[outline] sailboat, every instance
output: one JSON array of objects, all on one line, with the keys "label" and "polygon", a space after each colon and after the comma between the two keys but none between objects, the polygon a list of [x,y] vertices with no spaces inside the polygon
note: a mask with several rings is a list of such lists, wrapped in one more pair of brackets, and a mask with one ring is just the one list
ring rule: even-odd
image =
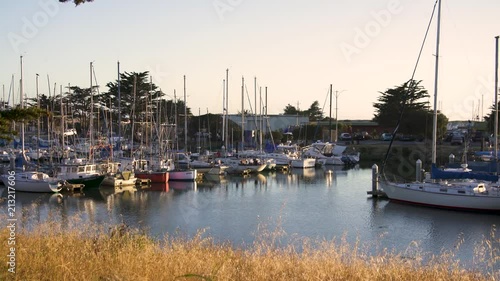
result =
[{"label": "sailboat", "polygon": [[[462,171],[447,171],[436,168],[437,99],[438,66],[439,52],[440,18],[441,16],[441,0],[437,0],[438,10],[437,34],[434,97],[433,141],[432,146],[432,167],[431,176],[423,180],[419,180],[409,183],[399,183],[386,180],[382,180],[381,183],[383,190],[391,201],[396,201],[433,207],[459,210],[480,211],[492,211],[496,212],[500,211],[500,183],[497,175],[490,177],[489,175],[473,173],[465,169]],[[498,36],[497,38],[496,51],[498,61]],[[495,87],[495,94],[497,94],[498,88],[496,84]],[[498,62],[496,68],[496,76],[498,73]],[[495,83],[499,80],[497,75]],[[417,175],[417,180],[421,177]]]},{"label": "sailboat", "polygon": [[[171,165],[167,168],[169,176],[169,181],[196,181],[198,174],[197,170],[192,168],[188,167],[188,169],[180,169],[179,166],[178,157],[173,160],[177,163],[170,163]],[[187,115],[186,92],[186,77],[184,74],[184,132],[185,134],[184,139],[185,141],[184,150],[187,150]],[[177,105],[175,105],[175,113],[174,113],[176,126],[177,124]],[[177,140],[177,136],[175,136],[176,142],[177,147],[178,145]],[[175,133],[177,135],[177,129]],[[177,154],[173,156],[179,156]],[[174,97],[175,100],[175,94]]]},{"label": "sailboat", "polygon": [[[16,191],[33,192],[59,192],[62,188],[63,182],[56,178],[51,178],[48,174],[37,171],[26,171],[17,172],[12,170],[6,174],[1,176],[1,179],[6,187],[10,189],[15,189]],[[21,79],[20,98],[21,108],[24,108],[23,67],[23,60],[21,55],[20,59],[21,65]],[[23,158],[23,162],[26,161],[25,149],[24,144],[25,144],[24,137],[24,123],[21,123],[21,142],[22,140],[21,157]]]},{"label": "sailboat", "polygon": [[[142,159],[142,152],[143,146],[141,141],[140,151],[141,149],[141,159],[136,160],[135,157],[132,161],[134,169],[135,176],[139,179],[148,180],[152,183],[166,183],[169,179],[169,175],[167,171],[158,169],[160,168],[162,163],[161,159],[158,159],[155,164],[152,157],[150,160]],[[148,146],[148,141],[147,137],[150,136],[150,141],[149,145],[151,158],[153,154],[153,139],[152,135],[153,129],[153,115],[151,109],[146,109],[146,119],[147,124],[150,124],[145,127],[150,129],[149,134],[146,128],[146,146]],[[150,100],[148,100],[146,95],[146,104],[150,104],[145,108],[152,107],[152,95]],[[152,78],[150,76],[150,93],[153,93]],[[161,133],[159,135],[160,155],[161,153]],[[135,98],[136,80],[134,78],[134,96]],[[161,129],[161,122],[162,121],[158,120],[159,125]],[[134,136],[133,129],[132,132],[132,140]],[[154,166],[158,168],[155,169],[151,168]],[[160,106],[157,110],[161,110]]]}]

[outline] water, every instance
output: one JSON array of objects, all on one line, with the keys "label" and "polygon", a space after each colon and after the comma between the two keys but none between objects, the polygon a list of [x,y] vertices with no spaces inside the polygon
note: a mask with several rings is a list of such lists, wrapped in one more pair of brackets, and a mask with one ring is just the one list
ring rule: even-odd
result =
[{"label": "water", "polygon": [[[352,244],[360,241],[360,246],[371,254],[380,253],[384,249],[401,253],[411,258],[417,253],[438,254],[446,250],[452,251],[468,267],[476,267],[472,260],[482,240],[491,238],[492,227],[500,223],[500,215],[459,212],[406,205],[369,197],[366,192],[371,189],[371,169],[355,168],[349,170],[313,169],[293,170],[288,173],[274,172],[244,177],[213,178],[202,183],[171,182],[166,185],[156,185],[151,188],[118,190],[108,189],[85,191],[83,195],[69,195],[16,193],[17,212],[23,207],[29,208],[23,216],[32,222],[55,220],[66,222],[78,213],[85,221],[116,224],[124,223],[130,226],[147,230],[150,235],[160,238],[165,234],[183,233],[191,236],[201,229],[218,241],[229,241],[238,246],[247,247],[260,235],[259,226],[267,225],[268,229],[282,228],[287,234],[281,242],[285,244],[305,238],[334,240],[338,242],[343,239]],[[493,246],[498,253],[500,246],[497,241]]]}]

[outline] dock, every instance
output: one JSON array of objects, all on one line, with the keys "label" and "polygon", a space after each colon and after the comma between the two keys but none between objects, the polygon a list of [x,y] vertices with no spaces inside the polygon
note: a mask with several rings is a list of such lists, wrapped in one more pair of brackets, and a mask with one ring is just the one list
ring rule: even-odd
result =
[{"label": "dock", "polygon": [[63,190],[70,192],[83,192],[83,190],[85,186],[84,184],[73,184],[66,182],[63,186]]},{"label": "dock", "polygon": [[151,184],[151,179],[139,179],[139,177],[136,181],[135,185],[138,187],[143,187],[150,186]]}]

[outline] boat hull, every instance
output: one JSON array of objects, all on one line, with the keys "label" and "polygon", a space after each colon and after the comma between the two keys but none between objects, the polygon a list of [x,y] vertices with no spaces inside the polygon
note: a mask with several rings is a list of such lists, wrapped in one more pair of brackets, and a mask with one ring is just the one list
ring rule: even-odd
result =
[{"label": "boat hull", "polygon": [[169,171],[169,181],[195,181],[197,177],[197,170],[187,170],[183,171]]},{"label": "boat hull", "polygon": [[432,183],[407,183],[409,184],[400,183],[384,182],[382,187],[387,196],[390,200],[433,207],[449,209],[477,211],[500,211],[500,187],[492,188],[486,192],[476,192],[478,183],[463,184],[455,185]]},{"label": "boat hull", "polygon": [[83,178],[70,179],[66,180],[68,183],[73,184],[83,184],[85,187],[85,189],[99,188],[105,178],[105,175],[94,175],[96,176],[91,176]]},{"label": "boat hull", "polygon": [[314,168],[316,164],[316,159],[314,158],[305,158],[301,159],[291,160],[290,166],[293,168]]},{"label": "boat hull", "polygon": [[23,192],[44,193],[54,193],[62,191],[62,183],[59,181],[49,181],[29,179],[23,178],[19,173],[14,176],[14,179],[9,178],[6,174],[2,176],[2,180],[5,186],[8,187],[13,188],[17,191]]},{"label": "boat hull", "polygon": [[111,174],[107,175],[101,184],[103,186],[110,186],[119,187],[128,186],[132,186],[136,184],[137,179],[134,174],[129,171],[125,172],[123,172],[115,174]]},{"label": "boat hull", "polygon": [[169,181],[169,173],[167,172],[135,172],[135,176],[140,179],[148,179],[152,182],[150,183],[165,183]]}]

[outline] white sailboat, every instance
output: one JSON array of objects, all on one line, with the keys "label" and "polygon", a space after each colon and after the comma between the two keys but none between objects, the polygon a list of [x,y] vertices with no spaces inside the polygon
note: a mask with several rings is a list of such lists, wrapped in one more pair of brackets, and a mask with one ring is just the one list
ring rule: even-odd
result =
[{"label": "white sailboat", "polygon": [[[180,169],[178,162],[178,158],[173,161],[177,163],[170,165],[168,168],[169,177],[169,181],[196,181],[198,174],[196,169],[189,168],[187,169]],[[186,92],[186,77],[184,74],[184,119],[185,117],[184,124],[184,135],[185,133],[184,139],[185,143],[184,145],[184,149],[187,150],[187,115]],[[176,122],[175,122],[177,126],[177,112],[174,112]],[[177,147],[179,145],[176,140]],[[177,109],[177,106],[174,108]],[[175,100],[175,93],[174,98]],[[176,139],[177,140],[177,136]]]},{"label": "white sailboat", "polygon": [[[50,177],[48,174],[36,171],[26,171],[15,172],[17,171],[10,171],[6,174],[1,176],[1,179],[6,187],[13,188],[17,191],[30,192],[59,192],[62,188],[63,182],[55,178]],[[21,55],[20,59],[21,65],[21,86],[20,91],[21,99],[20,97],[21,108],[24,108],[23,67],[23,60]],[[21,157],[26,160],[25,150],[24,131],[25,130],[24,123],[21,123],[21,138],[22,144],[21,153]]]},{"label": "white sailboat", "polygon": [[[432,176],[423,180],[419,180],[409,183],[398,183],[385,180],[381,181],[382,187],[389,200],[434,207],[460,210],[483,211],[500,211],[500,183],[497,176],[488,177],[488,175],[473,173],[469,171],[460,172],[458,171],[446,171],[435,168],[436,158],[437,104],[438,62],[439,54],[440,17],[441,15],[441,0],[438,0],[438,13],[437,34],[435,74],[434,97],[433,143],[432,146]],[[497,95],[498,67],[498,62],[496,63],[495,95]],[[498,61],[498,37],[496,45],[497,61]]]}]

